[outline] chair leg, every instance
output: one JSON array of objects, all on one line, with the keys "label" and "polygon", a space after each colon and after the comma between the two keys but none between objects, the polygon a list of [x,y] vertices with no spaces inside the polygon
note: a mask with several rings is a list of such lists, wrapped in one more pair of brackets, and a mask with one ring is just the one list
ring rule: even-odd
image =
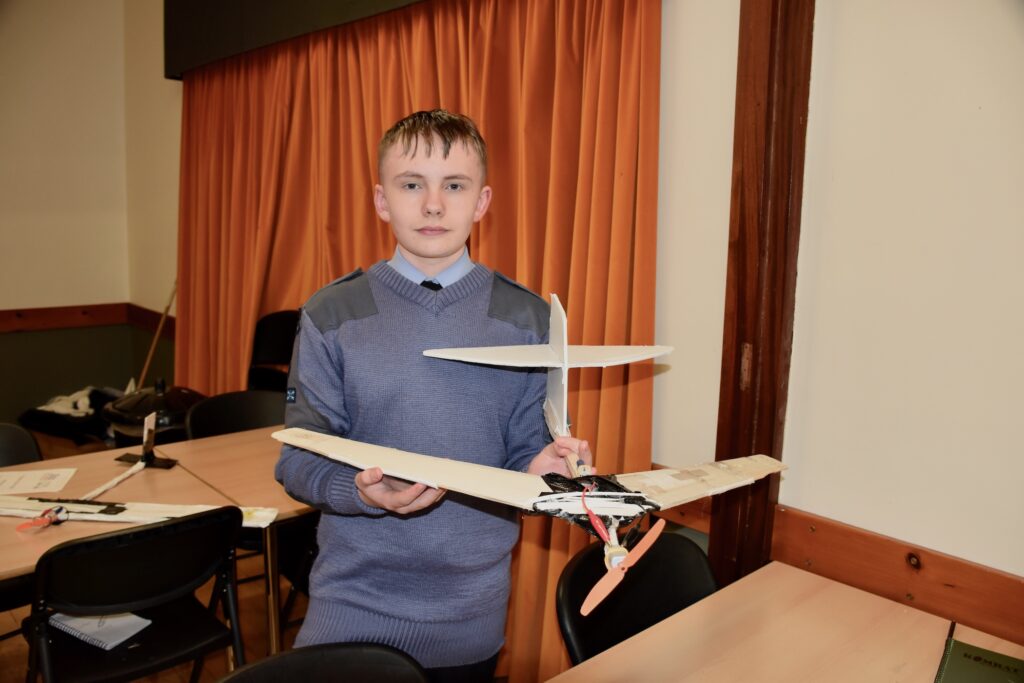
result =
[{"label": "chair leg", "polygon": [[223,605],[223,609],[231,628],[233,637],[233,658],[235,666],[238,667],[245,665],[245,656],[241,630],[241,625],[239,619],[239,610],[236,590],[234,584],[227,580],[223,584],[222,589],[224,593],[222,601]]},{"label": "chair leg", "polygon": [[191,673],[189,679],[190,683],[198,683],[200,678],[205,658],[201,657],[194,661]]},{"label": "chair leg", "polygon": [[26,674],[26,683],[36,683],[39,672],[39,659],[41,655],[38,643],[40,636],[39,630],[40,626],[36,623],[31,623],[25,637],[28,641],[28,664]]},{"label": "chair leg", "polygon": [[[55,680],[48,639],[49,637],[44,626],[36,624],[33,642],[30,646],[30,666],[26,680],[30,683],[35,683],[37,674],[41,674],[44,683],[50,683]],[[34,657],[32,651],[34,648]]]},{"label": "chair leg", "polygon": [[284,629],[290,624],[288,619],[296,601],[299,590],[298,591],[293,584],[290,588],[280,612],[280,623]]}]

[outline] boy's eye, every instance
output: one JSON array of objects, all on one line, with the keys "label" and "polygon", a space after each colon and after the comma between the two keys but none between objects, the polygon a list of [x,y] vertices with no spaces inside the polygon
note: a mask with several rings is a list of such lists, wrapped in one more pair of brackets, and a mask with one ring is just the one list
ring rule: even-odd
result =
[{"label": "boy's eye", "polygon": [[450,183],[446,185],[446,189],[453,191],[458,191],[463,189],[463,184],[459,183]]},{"label": "boy's eye", "polygon": [[415,190],[420,187],[419,183],[413,182],[407,182],[402,185],[402,189],[407,190]]}]

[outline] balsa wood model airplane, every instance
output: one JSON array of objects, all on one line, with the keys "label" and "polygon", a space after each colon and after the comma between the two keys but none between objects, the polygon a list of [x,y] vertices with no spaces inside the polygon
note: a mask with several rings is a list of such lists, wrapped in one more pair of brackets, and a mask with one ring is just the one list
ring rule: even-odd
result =
[{"label": "balsa wood model airplane", "polygon": [[[617,531],[653,511],[668,508],[746,485],[785,468],[780,461],[760,455],[708,463],[681,470],[667,469],[604,476],[591,474],[580,462],[569,462],[572,479],[554,473],[541,476],[420,454],[363,443],[298,428],[290,428],[273,433],[275,439],[363,470],[379,466],[385,475],[561,518],[581,527],[604,542],[607,574],[597,583],[580,610],[587,615],[620,582],[626,572],[653,543],[665,523],[660,520],[630,552],[620,544]],[[499,366],[548,368],[547,393],[544,409],[547,426],[553,436],[569,436],[567,414],[568,370],[577,367],[604,367],[650,359],[669,353],[672,349],[666,346],[580,346],[567,344],[566,315],[556,295],[552,294],[549,344],[496,347],[436,349],[423,352],[426,356],[455,361]]]}]

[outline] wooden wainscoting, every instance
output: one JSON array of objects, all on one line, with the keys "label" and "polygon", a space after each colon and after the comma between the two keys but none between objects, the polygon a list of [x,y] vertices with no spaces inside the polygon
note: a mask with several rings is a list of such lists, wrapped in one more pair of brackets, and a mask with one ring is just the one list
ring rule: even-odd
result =
[{"label": "wooden wainscoting", "polygon": [[1024,578],[795,509],[780,505],[775,510],[771,559],[786,563],[951,620],[1019,644],[1024,644]]},{"label": "wooden wainscoting", "polygon": [[[160,313],[129,303],[113,303],[107,304],[0,310],[0,333],[27,331],[37,331],[122,324],[128,324],[150,331],[156,331],[161,317]],[[168,316],[161,332],[161,337],[173,341],[174,337],[174,316]]]}]

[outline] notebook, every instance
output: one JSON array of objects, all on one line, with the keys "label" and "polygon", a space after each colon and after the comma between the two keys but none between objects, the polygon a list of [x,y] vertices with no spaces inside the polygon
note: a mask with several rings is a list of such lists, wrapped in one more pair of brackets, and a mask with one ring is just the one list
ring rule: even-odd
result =
[{"label": "notebook", "polygon": [[131,613],[97,616],[73,616],[57,613],[51,616],[49,622],[52,626],[95,646],[109,651],[137,633],[150,624],[151,620],[143,618]]},{"label": "notebook", "polygon": [[936,683],[1024,683],[1024,660],[959,641],[949,636],[935,679]]}]

